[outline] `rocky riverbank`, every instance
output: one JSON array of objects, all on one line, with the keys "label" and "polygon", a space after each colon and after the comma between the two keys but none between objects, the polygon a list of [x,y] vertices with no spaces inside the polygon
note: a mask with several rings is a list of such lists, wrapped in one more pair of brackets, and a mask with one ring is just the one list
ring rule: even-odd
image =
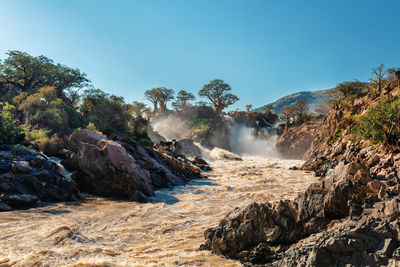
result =
[{"label": "rocky riverbank", "polygon": [[42,202],[74,201],[81,199],[81,194],[78,188],[78,184],[69,177],[65,175],[65,172],[61,166],[43,154],[39,152],[30,151],[23,147],[3,145],[0,145],[0,211],[6,211],[14,209],[27,208],[39,205]]},{"label": "rocky riverbank", "polygon": [[240,266],[239,262],[214,255],[209,251],[198,251],[199,245],[204,241],[203,232],[211,222],[215,222],[236,207],[243,207],[255,201],[263,202],[285,198],[294,198],[299,191],[303,191],[311,183],[317,180],[310,172],[289,170],[290,166],[302,164],[301,161],[271,159],[252,157],[243,157],[241,161],[221,160],[209,162],[213,170],[204,174],[205,178],[191,180],[184,185],[154,190],[155,196],[149,198],[149,202],[143,203],[95,197],[89,197],[80,203],[57,203],[23,211],[0,212],[0,265],[11,266],[110,266],[114,267],[139,266]]},{"label": "rocky riverbank", "polygon": [[[179,155],[160,148],[156,150],[135,143],[115,142],[102,135],[94,133],[88,130],[83,130],[78,132],[74,132],[69,138],[63,153],[66,157],[61,164],[55,162],[42,153],[29,150],[25,147],[0,145],[0,211],[32,207],[37,206],[42,202],[76,201],[82,199],[82,192],[100,196],[146,202],[150,196],[154,195],[153,190],[160,188],[182,185],[195,178],[201,178],[200,168],[209,168],[207,163],[199,158],[193,158],[191,162],[183,155]],[[67,176],[63,165],[73,174]]]},{"label": "rocky riverbank", "polygon": [[[367,141],[354,141],[351,137],[352,116],[363,114],[387,95],[383,95],[371,100],[368,96],[358,99],[347,109],[330,110],[316,133],[310,149],[306,153],[306,161],[302,169],[315,171],[316,176],[321,176],[320,181],[309,186],[307,190],[301,193],[293,200],[283,200],[276,202],[254,203],[242,209],[235,210],[222,219],[218,226],[205,231],[205,244],[200,248],[212,250],[216,254],[239,260],[246,266],[350,266],[400,266],[400,171],[400,151],[392,146],[374,145]],[[385,94],[394,97],[398,89]]]}]

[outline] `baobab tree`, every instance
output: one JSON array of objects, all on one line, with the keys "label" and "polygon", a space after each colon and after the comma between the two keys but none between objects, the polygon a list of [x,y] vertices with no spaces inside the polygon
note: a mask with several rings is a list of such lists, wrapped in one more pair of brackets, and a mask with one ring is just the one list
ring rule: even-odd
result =
[{"label": "baobab tree", "polygon": [[220,117],[223,109],[233,104],[239,100],[239,97],[227,92],[231,91],[231,87],[226,83],[225,84],[223,80],[217,79],[211,81],[207,84],[203,86],[203,88],[199,92],[200,97],[207,97],[213,105],[214,109],[215,117]]},{"label": "baobab tree", "polygon": [[183,110],[190,106],[190,105],[189,101],[191,101],[195,99],[195,96],[191,93],[184,90],[180,90],[177,95],[176,97],[176,101],[171,104],[177,109]]},{"label": "baobab tree", "polygon": [[380,65],[372,70],[372,75],[373,75],[370,79],[371,84],[375,87],[377,95],[380,95],[382,91],[383,84],[386,71],[383,64]]},{"label": "baobab tree", "polygon": [[157,88],[153,88],[153,89],[145,91],[145,96],[152,104],[153,102],[153,110],[154,112],[158,111],[158,106],[159,100],[158,92]]},{"label": "baobab tree", "polygon": [[175,98],[173,97],[174,92],[172,89],[168,89],[164,87],[160,87],[158,88],[154,88],[150,90],[145,91],[145,96],[149,101],[153,103],[154,107],[154,112],[158,111],[162,113],[166,108],[166,106],[167,102]]}]

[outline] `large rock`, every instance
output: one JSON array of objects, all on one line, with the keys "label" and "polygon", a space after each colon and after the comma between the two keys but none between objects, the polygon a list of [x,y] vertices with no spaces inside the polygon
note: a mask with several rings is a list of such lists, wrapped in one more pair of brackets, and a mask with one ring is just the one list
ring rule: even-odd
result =
[{"label": "large rock", "polygon": [[69,137],[68,146],[72,153],[70,159],[66,162],[66,166],[75,171],[74,178],[79,184],[82,190],[88,192],[101,196],[114,197],[140,201],[146,201],[147,197],[152,196],[155,188],[165,187],[182,184],[193,178],[200,176],[199,169],[184,160],[177,159],[167,155],[163,155],[152,150],[135,143],[130,144],[124,143],[117,143],[106,138],[105,136],[94,133],[88,130],[83,130],[74,133]]},{"label": "large rock", "polygon": [[398,186],[394,181],[398,178],[393,177],[391,181],[383,182],[372,178],[366,167],[360,161],[347,162],[343,161],[323,180],[310,186],[305,192],[301,193],[293,200],[280,201],[276,203],[252,204],[242,209],[237,209],[222,219],[218,227],[207,229],[204,234],[206,241],[201,249],[210,249],[216,254],[239,260],[250,266],[254,264],[271,264],[268,266],[297,266],[301,263],[305,266],[343,266],[347,264],[351,266],[385,266],[390,262],[394,262],[394,252],[400,245],[400,196],[393,194]]},{"label": "large rock", "polygon": [[77,184],[70,178],[64,174],[63,169],[55,162],[48,158],[42,153],[30,151],[22,147],[3,146],[0,147],[0,211],[5,211],[13,209],[34,207],[42,202],[67,201],[72,201],[80,199],[81,197]]},{"label": "large rock", "polygon": [[284,157],[288,158],[292,158],[301,159],[305,154],[311,146],[312,143],[321,124],[321,120],[317,119],[311,121],[307,121],[299,125],[293,126],[286,128],[280,136],[276,144],[276,147],[279,153],[281,153]]}]

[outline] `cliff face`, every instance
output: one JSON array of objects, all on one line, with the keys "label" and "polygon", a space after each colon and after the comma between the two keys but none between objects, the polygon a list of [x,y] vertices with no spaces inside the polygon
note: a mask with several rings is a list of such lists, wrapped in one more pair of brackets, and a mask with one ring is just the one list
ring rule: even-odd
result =
[{"label": "cliff face", "polygon": [[316,137],[317,133],[320,128],[322,121],[318,119],[313,119],[313,120],[305,122],[299,125],[290,127],[284,130],[277,142],[276,145],[277,150],[285,157],[295,159],[301,159],[309,149],[313,141]]}]

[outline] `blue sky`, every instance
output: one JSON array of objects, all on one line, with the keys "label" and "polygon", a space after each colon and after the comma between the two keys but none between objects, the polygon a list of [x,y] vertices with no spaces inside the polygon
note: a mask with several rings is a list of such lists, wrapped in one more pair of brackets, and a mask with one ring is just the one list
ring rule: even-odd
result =
[{"label": "blue sky", "polygon": [[162,86],[178,91],[182,89],[197,93],[205,83],[216,78],[223,79],[231,85],[232,91],[241,99],[233,108],[244,109],[245,104],[252,104],[256,107],[269,103],[282,96],[299,91],[331,88],[341,81],[357,79],[367,81],[372,68],[382,63],[389,67],[400,66],[400,1],[365,0],[341,1],[300,0],[294,1],[262,0],[196,0],[145,0],[139,1],[63,0],[0,0],[0,58],[4,59],[8,50],[22,50],[35,56],[43,54],[59,63],[78,68],[87,74],[94,86],[107,92],[124,96],[127,102],[144,100],[143,92],[147,89]]}]

